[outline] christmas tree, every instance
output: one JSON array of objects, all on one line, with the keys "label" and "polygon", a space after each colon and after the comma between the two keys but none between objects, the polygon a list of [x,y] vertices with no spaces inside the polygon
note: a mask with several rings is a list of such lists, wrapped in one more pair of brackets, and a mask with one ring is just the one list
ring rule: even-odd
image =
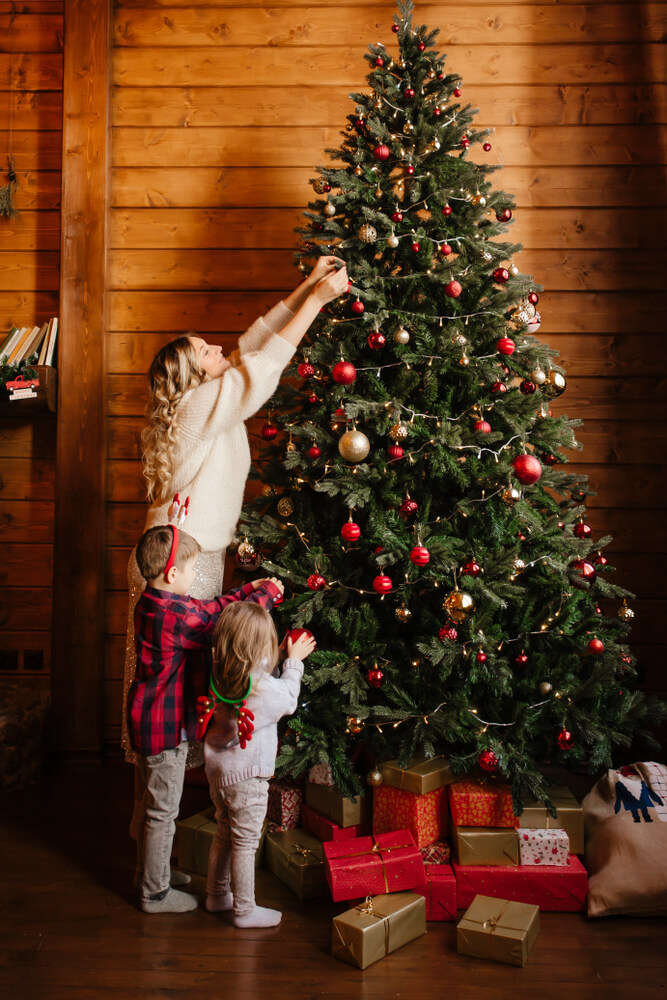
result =
[{"label": "christmas tree", "polygon": [[355,94],[342,144],[312,183],[318,198],[310,203],[296,257],[303,272],[317,255],[334,254],[347,264],[352,284],[349,295],[325,307],[270,406],[261,466],[264,489],[245,510],[237,561],[280,575],[288,588],[278,613],[285,624],[311,627],[319,647],[307,662],[300,705],[283,736],[278,773],[300,775],[314,763],[328,761],[342,790],[360,789],[359,748],[364,744],[380,759],[446,752],[460,774],[477,766],[510,779],[517,804],[526,794],[548,795],[540,767],[544,761],[588,765],[592,773],[612,763],[612,752],[663,716],[663,705],[628,689],[635,663],[625,641],[629,628],[628,592],[610,582],[610,566],[602,551],[610,538],[594,539],[585,518],[586,477],[563,470],[580,421],[552,415],[550,403],[567,385],[553,350],[533,336],[539,327],[538,286],[512,263],[521,245],[503,241],[512,217],[513,198],[488,181],[495,168],[469,159],[469,146],[490,150],[489,131],[473,128],[474,109],[462,100],[461,81],[435,47],[437,30],[413,26],[411,0],[400,0],[392,29],[399,44],[395,58],[382,44],[369,45],[369,93]]}]

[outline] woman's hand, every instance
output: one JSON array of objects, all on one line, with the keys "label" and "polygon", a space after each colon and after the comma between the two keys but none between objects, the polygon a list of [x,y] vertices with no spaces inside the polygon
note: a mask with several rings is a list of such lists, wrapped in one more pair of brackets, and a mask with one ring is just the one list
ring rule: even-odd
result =
[{"label": "woman's hand", "polygon": [[305,282],[313,287],[322,278],[332,273],[340,268],[342,262],[341,259],[335,256],[323,256],[318,258],[310,274]]},{"label": "woman's hand", "polygon": [[319,279],[313,288],[311,294],[323,305],[344,294],[348,291],[349,281],[346,266],[345,265],[335,270],[331,270],[323,277]]},{"label": "woman's hand", "polygon": [[288,637],[286,642],[287,656],[294,659],[304,660],[309,654],[313,652],[316,647],[316,642],[313,636],[303,634],[294,641]]}]

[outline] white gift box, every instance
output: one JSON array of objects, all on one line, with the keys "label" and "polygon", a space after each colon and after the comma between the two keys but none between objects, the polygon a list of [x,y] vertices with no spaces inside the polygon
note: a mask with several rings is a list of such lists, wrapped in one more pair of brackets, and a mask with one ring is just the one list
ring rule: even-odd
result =
[{"label": "white gift box", "polygon": [[522,828],[517,830],[519,845],[519,865],[564,866],[568,865],[569,847],[569,838],[567,832],[561,829],[540,829]]}]

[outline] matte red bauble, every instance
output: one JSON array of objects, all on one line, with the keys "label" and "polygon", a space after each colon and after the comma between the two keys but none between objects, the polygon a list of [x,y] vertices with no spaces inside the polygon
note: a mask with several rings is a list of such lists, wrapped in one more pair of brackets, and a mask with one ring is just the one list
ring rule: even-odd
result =
[{"label": "matte red bauble", "polygon": [[374,578],[372,585],[374,590],[378,593],[386,593],[392,590],[393,585],[391,579],[387,576],[383,574],[380,574]]},{"label": "matte red bauble", "polygon": [[388,456],[392,459],[399,459],[403,457],[404,453],[404,449],[399,445],[390,445],[387,449]]},{"label": "matte red bauble", "polygon": [[453,210],[451,206],[447,205],[445,205],[442,210],[442,214],[446,217],[452,216],[451,215]]},{"label": "matte red bauble", "polygon": [[419,252],[420,248],[420,243],[416,241],[412,243],[411,248],[415,253]]},{"label": "matte red bauble", "polygon": [[321,453],[321,449],[315,444],[309,448],[307,453],[310,458],[313,459],[320,457]]},{"label": "matte red bauble", "polygon": [[491,387],[493,393],[503,393],[507,391],[507,387],[504,383],[500,381],[496,381]]},{"label": "matte red bauble", "polygon": [[380,688],[384,682],[384,672],[378,667],[376,666],[368,670],[367,674],[367,678],[369,685],[375,688]]},{"label": "matte red bauble", "polygon": [[441,253],[445,256],[449,256],[452,252],[452,248],[449,244],[445,243],[439,247]]},{"label": "matte red bauble", "polygon": [[415,171],[415,167],[412,165],[407,165],[405,169],[406,175],[410,176],[414,175]]},{"label": "matte red bauble", "polygon": [[262,437],[267,440],[271,440],[276,437],[278,432],[278,428],[273,424],[267,423],[262,427],[260,432]]},{"label": "matte red bauble", "polygon": [[542,473],[542,467],[540,462],[535,456],[527,454],[522,454],[515,457],[511,463],[514,469],[516,476],[523,485],[531,485],[538,481]]},{"label": "matte red bauble", "polygon": [[502,222],[508,222],[512,217],[512,212],[510,208],[506,208],[496,212],[496,217],[497,221]]},{"label": "matte red bauble", "polygon": [[508,281],[509,277],[509,272],[506,268],[498,267],[493,272],[493,277],[496,282],[504,284]]},{"label": "matte red bauble", "polygon": [[308,362],[304,362],[299,365],[297,370],[298,374],[301,378],[307,378],[313,375],[315,370],[313,366]]},{"label": "matte red bauble", "polygon": [[339,361],[334,367],[332,371],[332,378],[336,383],[346,385],[354,382],[357,374],[355,366],[351,363],[346,361]]},{"label": "matte red bauble", "polygon": [[485,663],[487,660],[487,654],[482,651],[479,651],[476,655],[476,661],[481,664]]},{"label": "matte red bauble", "polygon": [[527,297],[529,304],[536,305],[539,301],[539,297],[537,293],[531,291]]},{"label": "matte red bauble", "polygon": [[[307,629],[301,627],[297,627],[288,631],[286,638],[295,643],[299,638],[314,638],[313,634]],[[317,648],[315,644],[315,648]]]},{"label": "matte red bauble", "polygon": [[311,590],[318,591],[324,589],[326,586],[326,580],[320,573],[314,573],[309,576],[307,580],[307,585]]},{"label": "matte red bauble", "polygon": [[594,566],[586,560],[580,559],[570,563],[570,569],[575,576],[582,580],[590,583],[594,581],[596,576],[596,571]]},{"label": "matte red bauble", "polygon": [[487,749],[481,753],[478,759],[479,766],[486,772],[492,772],[497,769],[499,762],[497,756],[492,751]]},{"label": "matte red bauble", "polygon": [[588,646],[588,650],[593,654],[597,655],[601,655],[604,651],[604,645],[602,641],[598,638],[594,638],[589,641]]},{"label": "matte red bauble", "polygon": [[385,335],[378,331],[374,331],[367,339],[368,344],[370,348],[378,350],[384,347],[386,343]]},{"label": "matte red bauble", "polygon": [[361,315],[365,310],[364,304],[361,300],[357,300],[352,303],[351,309],[354,314]]},{"label": "matte red bauble", "polygon": [[490,424],[485,420],[477,420],[474,425],[474,429],[475,431],[487,434],[491,432],[492,429]]},{"label": "matte red bauble", "polygon": [[392,220],[395,222],[399,222],[403,220],[403,213],[399,211],[395,211],[392,215]]},{"label": "matte red bauble", "polygon": [[514,341],[506,337],[504,337],[497,340],[496,347],[499,353],[508,356],[512,354],[515,349],[515,345]]},{"label": "matte red bauble", "polygon": [[447,624],[440,629],[438,634],[441,641],[453,641],[457,640],[458,632],[454,624]]},{"label": "matte red bauble", "polygon": [[410,516],[415,513],[418,509],[418,503],[408,496],[401,504],[399,508],[400,513],[405,516]]},{"label": "matte red bauble", "polygon": [[445,286],[444,291],[447,296],[453,298],[457,298],[461,295],[462,291],[462,287],[460,283],[456,280],[452,280]]},{"label": "matte red bauble", "polygon": [[573,532],[576,537],[582,539],[590,537],[592,531],[591,527],[587,524],[583,522],[578,522],[574,527]]},{"label": "matte red bauble", "polygon": [[462,90],[458,87],[454,89],[453,94],[457,98],[461,96]]},{"label": "matte red bauble", "polygon": [[410,553],[410,560],[414,565],[421,566],[428,564],[430,560],[430,552],[423,546],[415,546]]},{"label": "matte red bauble", "polygon": [[529,380],[523,380],[519,386],[521,393],[525,395],[529,395],[533,394],[536,390],[536,385],[533,381]]},{"label": "matte red bauble", "polygon": [[388,159],[390,155],[390,151],[389,147],[383,144],[381,144],[374,148],[373,153],[374,158],[379,161],[383,161]]},{"label": "matte red bauble", "polygon": [[558,746],[562,750],[568,750],[572,748],[574,744],[574,740],[572,734],[564,728],[559,733],[557,739]]},{"label": "matte red bauble", "polygon": [[340,533],[343,539],[349,542],[358,540],[360,538],[361,532],[359,525],[352,521],[347,521],[341,528]]},{"label": "matte red bauble", "polygon": [[479,576],[481,572],[481,566],[472,560],[463,565],[461,569],[461,575],[469,575],[475,577]]}]

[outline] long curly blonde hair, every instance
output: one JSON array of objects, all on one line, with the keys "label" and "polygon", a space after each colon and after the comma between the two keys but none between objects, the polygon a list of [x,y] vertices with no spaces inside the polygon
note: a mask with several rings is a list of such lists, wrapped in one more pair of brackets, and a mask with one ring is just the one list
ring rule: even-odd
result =
[{"label": "long curly blonde hair", "polygon": [[175,474],[174,459],[177,443],[175,419],[179,403],[186,392],[203,381],[205,376],[200,367],[196,350],[188,334],[170,341],[156,355],[148,372],[150,396],[145,411],[147,423],[141,433],[143,472],[147,485],[147,497],[150,502],[171,498]]}]

